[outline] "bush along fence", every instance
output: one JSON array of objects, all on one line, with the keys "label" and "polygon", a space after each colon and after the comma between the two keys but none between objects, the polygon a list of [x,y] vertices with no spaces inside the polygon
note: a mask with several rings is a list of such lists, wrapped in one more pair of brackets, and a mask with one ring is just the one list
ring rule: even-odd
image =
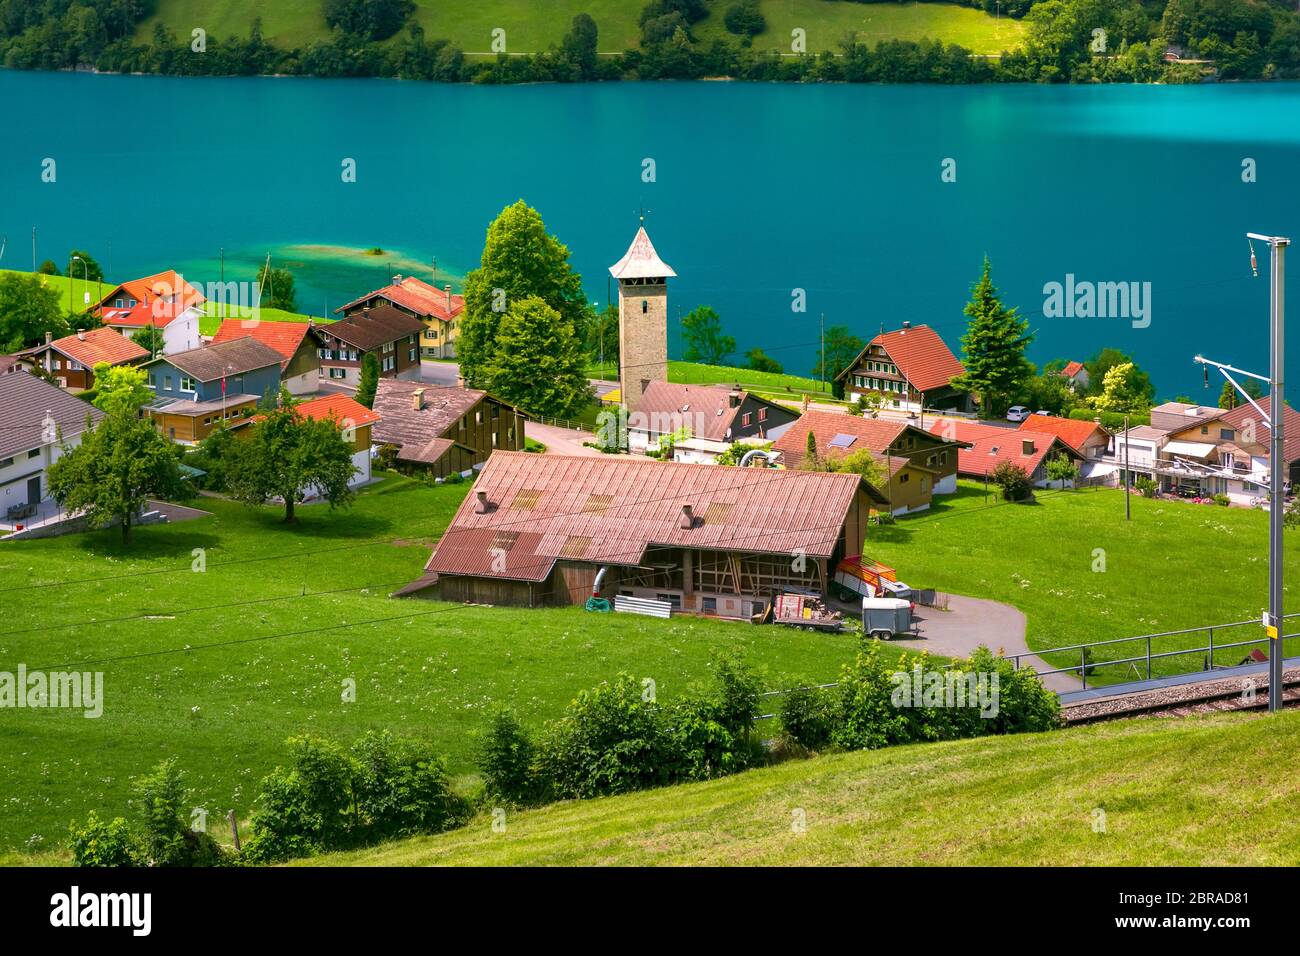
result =
[{"label": "bush along fence", "polygon": [[509,710],[495,712],[481,738],[478,757],[481,786],[468,796],[453,792],[444,763],[426,744],[371,731],[348,747],[315,735],[289,739],[289,763],[264,776],[251,818],[251,838],[231,850],[218,845],[195,821],[181,773],[170,760],[134,783],[132,819],[101,820],[93,811],[83,824],[72,826],[70,843],[75,863],[84,866],[196,866],[262,864],[462,827],[476,812],[603,796],[725,776],[794,756],[998,734],[1049,730],[1060,726],[1059,700],[1031,673],[981,647],[967,660],[932,669],[928,655],[904,655],[895,663],[882,660],[879,642],[865,640],[836,683],[782,691],[779,736],[764,742],[756,729],[762,693],[757,678],[738,657],[715,654],[710,684],[662,704],[652,681],[625,674],[577,695],[563,716],[530,733]]}]

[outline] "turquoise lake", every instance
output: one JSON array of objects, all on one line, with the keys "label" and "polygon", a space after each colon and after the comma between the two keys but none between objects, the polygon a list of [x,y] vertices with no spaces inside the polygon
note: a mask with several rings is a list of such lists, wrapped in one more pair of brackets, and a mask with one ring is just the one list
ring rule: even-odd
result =
[{"label": "turquoise lake", "polygon": [[[31,269],[33,226],[39,259],[62,260],[70,247],[87,248],[116,279],[177,267],[191,280],[216,281],[223,248],[227,279],[250,279],[266,254],[297,272],[300,310],[321,315],[399,272],[429,276],[436,255],[440,286],[476,265],[487,224],[505,204],[524,198],[568,246],[593,301],[607,300],[606,267],[624,254],[644,205],[650,237],[680,277],[669,286],[672,313],[712,304],[743,350],[760,345],[792,372],[806,372],[814,359],[820,314],[863,335],[908,321],[933,325],[956,347],[965,322],[961,310],[986,252],[1004,298],[1032,319],[1032,359],[1084,358],[1105,344],[1133,352],[1152,373],[1164,398],[1184,392],[1213,405],[1221,383],[1204,392],[1194,353],[1264,371],[1267,358],[1267,250],[1259,247],[1260,278],[1251,278],[1246,231],[1300,235],[1300,84],[1262,84],[1185,87],[861,86],[687,83],[480,87],[377,80],[195,79],[0,72],[7,135],[0,145],[0,232],[7,240],[0,268]],[[1044,315],[1044,284],[1075,282],[1151,283],[1150,322]],[[1291,354],[1300,358],[1300,284],[1293,283]],[[793,289],[807,290],[807,312],[791,312]],[[46,157],[57,161],[57,181],[41,182]],[[343,183],[343,160],[356,160],[357,182]],[[942,182],[943,160],[956,160],[956,182]],[[1257,182],[1242,182],[1244,159],[1255,160]],[[642,181],[646,158],[654,160],[655,182]],[[385,249],[369,258],[339,250]]]}]

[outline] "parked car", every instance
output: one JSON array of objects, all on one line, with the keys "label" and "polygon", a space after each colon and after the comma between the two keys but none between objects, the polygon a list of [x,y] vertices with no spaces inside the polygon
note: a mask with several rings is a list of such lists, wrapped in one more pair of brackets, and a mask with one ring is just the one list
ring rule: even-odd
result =
[{"label": "parked car", "polygon": [[1040,409],[1033,414],[1039,416],[1054,417],[1053,413],[1047,410]]},{"label": "parked car", "polygon": [[1018,423],[1024,421],[1029,417],[1030,413],[1026,406],[1016,405],[1011,407],[1007,410],[1006,417],[1006,421]]}]

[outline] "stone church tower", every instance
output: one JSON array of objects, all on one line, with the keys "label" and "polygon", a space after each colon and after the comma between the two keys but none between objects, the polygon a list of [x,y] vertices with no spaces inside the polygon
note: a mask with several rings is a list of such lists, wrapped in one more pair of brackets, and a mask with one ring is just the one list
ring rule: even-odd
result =
[{"label": "stone church tower", "polygon": [[660,259],[642,224],[625,256],[609,268],[610,274],[619,281],[619,298],[620,389],[623,404],[630,409],[636,409],[650,381],[667,381],[667,278],[676,276],[675,271]]}]

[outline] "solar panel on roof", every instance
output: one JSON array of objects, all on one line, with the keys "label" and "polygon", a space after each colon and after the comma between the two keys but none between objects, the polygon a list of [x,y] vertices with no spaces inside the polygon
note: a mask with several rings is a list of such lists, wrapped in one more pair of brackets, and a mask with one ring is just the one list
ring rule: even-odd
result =
[{"label": "solar panel on roof", "polygon": [[847,448],[853,444],[856,440],[858,436],[841,433],[837,433],[830,441],[830,447]]}]

